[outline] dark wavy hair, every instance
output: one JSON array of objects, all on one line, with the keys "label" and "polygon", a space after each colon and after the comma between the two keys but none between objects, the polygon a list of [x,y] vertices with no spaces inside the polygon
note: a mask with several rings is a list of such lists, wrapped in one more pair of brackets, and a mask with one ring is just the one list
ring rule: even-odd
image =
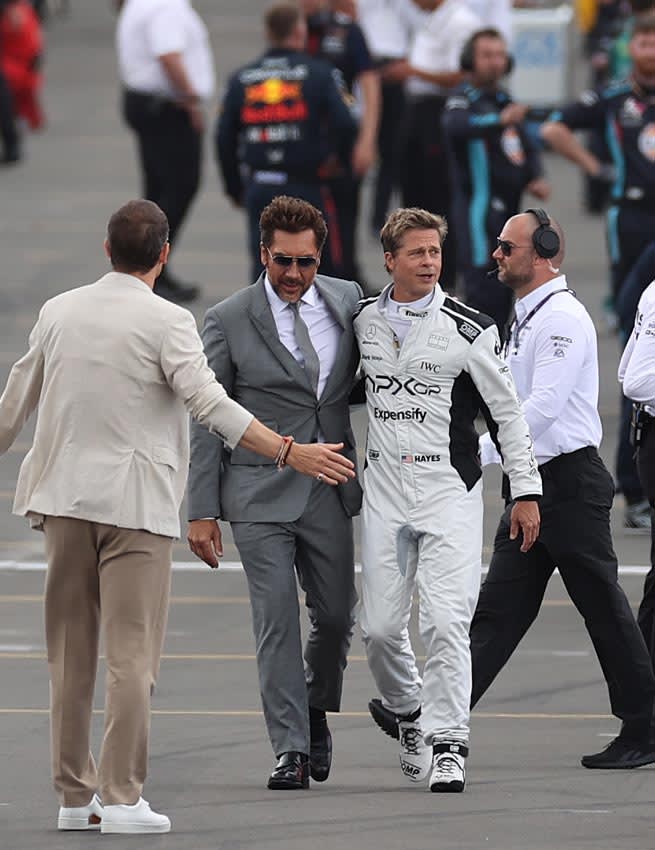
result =
[{"label": "dark wavy hair", "polygon": [[299,233],[306,230],[310,230],[314,232],[317,250],[321,250],[327,237],[327,227],[322,212],[308,202],[298,198],[280,195],[265,207],[261,214],[259,223],[261,243],[268,248],[272,244],[275,229],[290,233]]}]

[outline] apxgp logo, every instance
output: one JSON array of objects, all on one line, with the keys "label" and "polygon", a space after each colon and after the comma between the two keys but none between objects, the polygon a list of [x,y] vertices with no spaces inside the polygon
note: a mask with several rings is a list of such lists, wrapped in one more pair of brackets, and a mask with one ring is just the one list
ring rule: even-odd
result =
[{"label": "apxgp logo", "polygon": [[420,382],[411,377],[399,379],[398,377],[378,374],[374,376],[366,375],[366,388],[375,394],[384,392],[388,392],[392,395],[396,395],[402,390],[406,391],[410,396],[432,396],[440,394],[442,388],[437,385],[431,385]]}]

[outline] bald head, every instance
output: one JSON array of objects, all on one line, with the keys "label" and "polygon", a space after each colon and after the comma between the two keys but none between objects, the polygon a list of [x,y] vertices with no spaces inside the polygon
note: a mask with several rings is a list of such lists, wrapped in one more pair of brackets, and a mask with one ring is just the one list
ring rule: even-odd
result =
[{"label": "bald head", "polygon": [[[560,224],[548,215],[549,225],[559,238],[559,247],[556,254],[550,258],[541,256],[536,250],[533,239],[540,225],[539,219],[534,212],[525,212],[514,216],[507,220],[499,236],[499,246],[492,254],[498,265],[498,279],[514,291],[519,298],[557,276],[565,255],[564,235]],[[552,234],[549,239],[552,246]]]}]

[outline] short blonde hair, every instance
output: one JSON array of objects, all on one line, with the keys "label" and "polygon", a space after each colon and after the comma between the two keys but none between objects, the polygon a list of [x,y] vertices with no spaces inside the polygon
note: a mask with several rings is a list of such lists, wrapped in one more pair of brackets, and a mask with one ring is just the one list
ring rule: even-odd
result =
[{"label": "short blonde hair", "polygon": [[448,231],[448,225],[444,217],[416,207],[410,208],[399,208],[389,215],[380,233],[381,242],[384,251],[393,254],[399,249],[404,235],[408,230],[437,230],[442,246]]}]

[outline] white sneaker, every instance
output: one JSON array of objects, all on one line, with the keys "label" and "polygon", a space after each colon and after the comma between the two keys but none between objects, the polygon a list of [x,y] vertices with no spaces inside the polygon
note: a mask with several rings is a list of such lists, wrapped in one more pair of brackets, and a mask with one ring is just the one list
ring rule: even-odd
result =
[{"label": "white sneaker", "polygon": [[57,826],[58,830],[84,830],[99,829],[103,815],[103,808],[98,797],[95,793],[87,806],[79,807],[60,807]]},{"label": "white sneaker", "polygon": [[100,828],[102,834],[125,834],[168,833],[171,828],[171,823],[168,817],[152,811],[148,802],[141,798],[135,805],[122,804],[105,806],[102,821]]},{"label": "white sneaker", "polygon": [[399,757],[401,769],[406,778],[413,783],[421,783],[425,781],[430,771],[432,760],[431,748],[425,744],[419,719],[420,715],[420,710],[407,718],[398,720],[399,740],[400,744]]},{"label": "white sneaker", "polygon": [[465,765],[465,759],[468,754],[468,746],[458,742],[444,742],[433,745],[433,751],[432,770],[429,782],[430,791],[435,792],[457,793],[464,790],[466,780]]}]

